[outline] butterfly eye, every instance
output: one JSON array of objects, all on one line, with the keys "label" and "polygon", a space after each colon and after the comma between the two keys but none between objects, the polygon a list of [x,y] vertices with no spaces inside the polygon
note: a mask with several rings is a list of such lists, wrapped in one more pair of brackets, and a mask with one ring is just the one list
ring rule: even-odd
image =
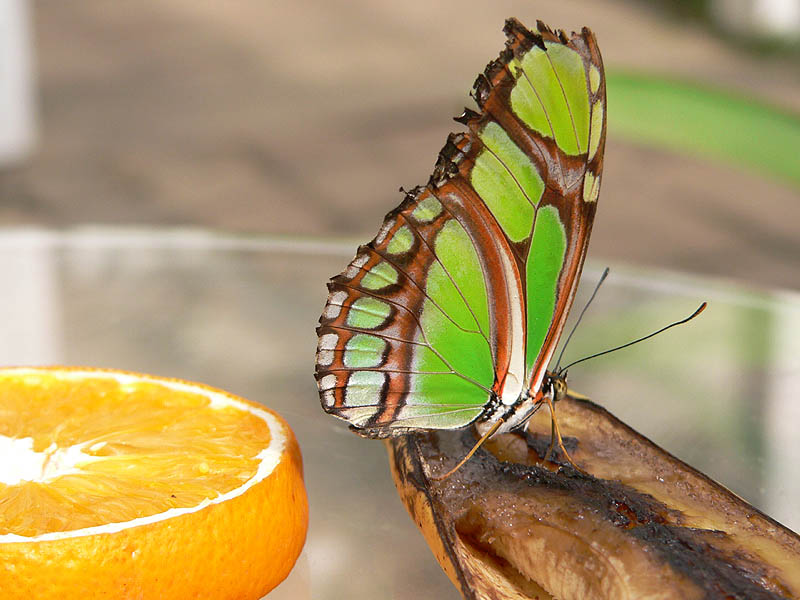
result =
[{"label": "butterfly eye", "polygon": [[561,399],[566,395],[567,391],[567,386],[565,377],[560,377],[557,379],[553,380],[553,400],[557,401]]}]

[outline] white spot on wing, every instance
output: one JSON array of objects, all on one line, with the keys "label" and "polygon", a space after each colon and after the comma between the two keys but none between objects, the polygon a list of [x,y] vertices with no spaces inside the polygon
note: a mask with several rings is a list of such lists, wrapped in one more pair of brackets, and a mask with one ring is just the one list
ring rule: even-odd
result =
[{"label": "white spot on wing", "polygon": [[361,254],[356,257],[347,268],[344,273],[345,277],[349,279],[353,279],[359,272],[368,261],[370,257],[366,254]]},{"label": "white spot on wing", "polygon": [[335,374],[329,374],[318,380],[318,387],[323,396],[323,401],[326,407],[332,407],[335,402],[335,396],[334,389],[337,387],[338,380]]},{"label": "white spot on wing", "polygon": [[347,298],[347,293],[343,290],[337,290],[330,293],[323,314],[326,319],[333,319],[338,317],[341,312],[342,305]]},{"label": "white spot on wing", "polygon": [[341,311],[341,305],[328,303],[324,309],[323,316],[327,319],[334,319],[340,315]]},{"label": "white spot on wing", "polygon": [[318,387],[320,391],[330,390],[336,387],[337,381],[336,375],[332,374],[327,374],[318,381]]},{"label": "white spot on wing", "polygon": [[359,268],[362,268],[366,263],[369,259],[369,254],[363,253],[357,256],[351,263]]},{"label": "white spot on wing", "polygon": [[321,366],[328,366],[333,363],[334,355],[334,350],[338,342],[338,335],[334,333],[326,333],[319,337],[316,359],[316,363]]},{"label": "white spot on wing", "polygon": [[394,218],[384,223],[375,239],[375,244],[381,244],[385,241],[388,234],[391,229],[395,223]]},{"label": "white spot on wing", "polygon": [[334,352],[331,350],[318,350],[316,358],[316,363],[321,366],[328,366],[332,364],[334,356]]},{"label": "white spot on wing", "polygon": [[319,337],[318,348],[320,350],[334,350],[338,342],[338,335],[334,333],[326,333]]}]

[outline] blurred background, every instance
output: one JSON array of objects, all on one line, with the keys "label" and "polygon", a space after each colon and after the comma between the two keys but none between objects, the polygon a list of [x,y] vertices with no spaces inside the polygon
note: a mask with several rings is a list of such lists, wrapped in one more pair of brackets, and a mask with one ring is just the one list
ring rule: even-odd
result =
[{"label": "blurred background", "polygon": [[[503,45],[502,21],[513,14],[531,27],[537,18],[568,31],[588,25],[597,35],[608,73],[609,126],[604,180],[579,307],[607,262],[615,267],[566,356],[574,359],[631,339],[690,312],[704,299],[711,305],[702,318],[637,349],[603,357],[570,370],[571,385],[596,399],[632,426],[789,526],[800,531],[800,443],[795,426],[800,420],[800,92],[800,0],[587,0],[553,1],[227,0],[50,1],[0,0],[0,274],[8,284],[0,301],[0,364],[64,363],[114,367],[197,380],[267,403],[286,417],[301,442],[312,509],[309,540],[299,566],[273,598],[374,598],[457,598],[396,497],[381,444],[361,440],[320,410],[312,372],[316,322],[326,295],[325,284],[377,230],[384,214],[402,200],[398,188],[425,183],[448,132],[460,129],[450,118],[462,111],[475,76]],[[206,229],[270,236],[217,235]]]},{"label": "blurred background", "polygon": [[450,118],[471,102],[467,94],[476,75],[503,45],[503,18],[514,15],[532,27],[537,18],[569,31],[587,24],[596,32],[608,71],[609,121],[606,169],[589,258],[720,276],[759,286],[800,289],[800,0],[611,0],[455,2],[353,0],[349,2],[242,0],[142,0],[134,3],[87,0],[79,2],[0,0],[0,226],[33,225],[64,227],[86,224],[189,226],[307,236],[328,235],[364,242],[375,233],[383,215],[402,199],[396,189],[425,182],[448,132],[460,128]]}]

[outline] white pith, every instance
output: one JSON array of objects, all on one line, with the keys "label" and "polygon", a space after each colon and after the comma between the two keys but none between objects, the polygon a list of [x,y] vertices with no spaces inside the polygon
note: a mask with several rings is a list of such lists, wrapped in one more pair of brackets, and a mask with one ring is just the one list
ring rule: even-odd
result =
[{"label": "white pith", "polygon": [[33,451],[33,437],[13,438],[0,434],[0,483],[11,486],[24,482],[46,483],[64,475],[80,473],[78,466],[100,459],[82,451],[89,443],[78,444],[63,448],[52,444],[42,452]]},{"label": "white pith", "polygon": [[[0,375],[56,377],[61,379],[106,378],[117,380],[122,387],[129,386],[133,389],[137,382],[145,381],[158,384],[180,392],[196,394],[209,398],[209,408],[214,409],[233,407],[251,414],[263,420],[268,426],[271,435],[269,445],[258,453],[259,465],[255,474],[242,485],[212,499],[205,499],[193,507],[175,508],[152,515],[126,521],[61,532],[50,532],[36,536],[22,536],[15,534],[0,535],[0,544],[47,541],[101,534],[112,533],[173,518],[185,514],[197,512],[211,505],[218,504],[239,496],[269,476],[279,463],[287,442],[286,432],[282,424],[269,412],[237,399],[221,391],[156,377],[101,370],[68,370],[24,368],[0,369]],[[26,474],[36,473],[50,481],[52,473],[64,474],[80,472],[79,464],[89,462],[81,459],[81,454],[90,460],[94,458],[73,446],[62,455],[61,463],[54,471],[36,470],[41,458],[29,454],[46,454],[33,452],[25,438],[8,442],[11,438],[0,436],[0,460],[4,466],[9,461],[4,451],[11,449],[30,453],[22,459],[29,462],[17,470]],[[0,466],[0,482],[4,482],[3,476],[11,478],[12,470]]]}]

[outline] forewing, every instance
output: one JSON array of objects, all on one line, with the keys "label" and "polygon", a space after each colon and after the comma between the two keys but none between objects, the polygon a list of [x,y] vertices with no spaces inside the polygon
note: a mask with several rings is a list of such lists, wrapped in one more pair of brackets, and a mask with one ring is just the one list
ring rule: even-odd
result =
[{"label": "forewing", "polygon": [[[561,31],[555,33],[539,21],[537,32],[531,32],[511,18],[504,28],[509,38],[506,50],[476,81],[474,94],[482,110],[480,115],[468,115],[465,120],[471,131],[481,142],[471,174],[473,185],[487,204],[500,195],[503,185],[486,177],[478,167],[489,161],[501,162],[519,188],[533,204],[533,218],[508,220],[514,225],[504,227],[517,257],[524,282],[526,303],[525,360],[526,385],[533,395],[537,392],[562,330],[573,300],[586,252],[599,194],[606,126],[606,89],[602,60],[593,34],[586,28],[568,37]],[[517,215],[531,210],[518,200]]]}]

